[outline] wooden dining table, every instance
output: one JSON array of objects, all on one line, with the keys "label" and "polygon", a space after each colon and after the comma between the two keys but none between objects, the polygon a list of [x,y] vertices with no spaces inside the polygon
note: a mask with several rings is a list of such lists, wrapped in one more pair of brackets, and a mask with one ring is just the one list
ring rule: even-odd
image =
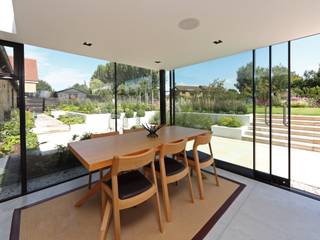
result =
[{"label": "wooden dining table", "polygon": [[[112,162],[115,156],[126,155],[146,149],[153,148],[157,150],[163,144],[187,138],[189,140],[193,140],[196,136],[207,133],[209,132],[205,130],[175,126],[164,126],[157,133],[158,137],[153,138],[147,137],[147,131],[139,131],[118,135],[85,140],[76,142],[69,143],[68,146],[70,150],[90,173],[91,172],[104,169],[112,166]],[[77,202],[75,206],[79,207],[85,203],[100,190],[101,181],[98,181],[92,188],[88,190],[84,196]]]}]

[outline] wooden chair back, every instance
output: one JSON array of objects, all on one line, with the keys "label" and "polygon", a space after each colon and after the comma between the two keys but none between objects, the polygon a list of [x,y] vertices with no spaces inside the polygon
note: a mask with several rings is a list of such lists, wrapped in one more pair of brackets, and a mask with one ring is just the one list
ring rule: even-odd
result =
[{"label": "wooden chair back", "polygon": [[123,134],[134,132],[136,132],[144,130],[144,128],[137,128],[133,129],[125,129],[123,130]]},{"label": "wooden chair back", "polygon": [[174,142],[163,144],[160,148],[160,155],[163,156],[171,154],[176,154],[181,152],[185,150],[186,145],[187,141],[187,139],[182,139]]},{"label": "wooden chair back", "polygon": [[95,138],[105,137],[118,135],[120,133],[116,131],[112,132],[102,133],[97,133],[91,134],[90,138],[92,139]]},{"label": "wooden chair back", "polygon": [[209,132],[198,136],[195,138],[194,147],[196,147],[200,145],[210,144],[209,143],[211,142],[212,134],[213,133]]},{"label": "wooden chair back", "polygon": [[148,149],[131,154],[122,156],[115,156],[113,161],[112,170],[112,176],[117,175],[121,172],[133,170],[141,168],[145,166],[154,161],[155,155],[155,151],[153,148],[149,149]]}]

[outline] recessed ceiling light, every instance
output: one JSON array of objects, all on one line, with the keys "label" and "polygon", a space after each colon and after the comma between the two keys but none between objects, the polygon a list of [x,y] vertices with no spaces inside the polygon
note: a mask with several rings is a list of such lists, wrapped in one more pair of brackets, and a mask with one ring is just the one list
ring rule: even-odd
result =
[{"label": "recessed ceiling light", "polygon": [[196,28],[200,25],[200,21],[198,19],[194,18],[188,18],[181,20],[178,25],[179,27],[180,28],[184,30],[192,30]]},{"label": "recessed ceiling light", "polygon": [[212,42],[217,45],[223,43],[223,41],[221,40],[217,40]]},{"label": "recessed ceiling light", "polygon": [[157,64],[161,63],[161,61],[157,60],[154,62]]},{"label": "recessed ceiling light", "polygon": [[83,45],[91,47],[89,46],[92,46],[92,43],[90,42],[83,42]]}]

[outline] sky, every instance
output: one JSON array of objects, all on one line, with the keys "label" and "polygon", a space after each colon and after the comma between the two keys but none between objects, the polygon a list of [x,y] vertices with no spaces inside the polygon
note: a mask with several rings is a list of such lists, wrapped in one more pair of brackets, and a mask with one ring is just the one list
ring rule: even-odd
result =
[{"label": "sky", "polygon": [[[25,45],[25,56],[31,58],[37,59],[39,79],[47,81],[56,91],[64,89],[69,87],[76,83],[82,84],[85,82],[89,84],[90,79],[98,64],[105,64],[107,61],[67,53],[53,50],[36,47],[29,45]],[[234,55],[176,69],[176,85],[207,85],[216,79],[225,79],[225,87],[234,89],[234,85],[238,68],[252,61],[252,50]],[[307,70],[317,70],[320,63],[320,35],[313,36],[296,40],[291,42],[292,62],[292,70],[301,75]],[[287,50],[287,43],[273,45],[272,58],[273,65],[281,64],[286,67],[288,61]],[[268,48],[256,49],[256,65],[268,67]]]},{"label": "sky", "polygon": [[[238,54],[201,63],[176,69],[175,73],[176,83],[178,85],[207,85],[215,79],[225,79],[225,87],[230,88],[234,88],[234,85],[236,77],[236,73],[239,67],[243,66],[252,61],[252,51],[244,52]],[[316,35],[309,37],[300,39],[291,42],[291,70],[301,75],[307,70],[317,70],[320,63],[320,35]],[[272,65],[282,64],[283,66],[287,66],[288,62],[287,47],[287,42],[272,46]],[[268,47],[256,50],[256,65],[266,67],[268,66]]]}]

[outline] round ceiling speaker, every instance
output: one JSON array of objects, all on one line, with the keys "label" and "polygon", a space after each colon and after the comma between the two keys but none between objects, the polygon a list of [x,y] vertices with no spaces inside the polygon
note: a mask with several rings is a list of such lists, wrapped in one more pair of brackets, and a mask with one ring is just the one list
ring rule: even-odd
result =
[{"label": "round ceiling speaker", "polygon": [[196,28],[200,25],[200,21],[198,19],[194,18],[188,18],[181,20],[178,25],[179,27],[180,28],[184,30],[192,30]]}]

